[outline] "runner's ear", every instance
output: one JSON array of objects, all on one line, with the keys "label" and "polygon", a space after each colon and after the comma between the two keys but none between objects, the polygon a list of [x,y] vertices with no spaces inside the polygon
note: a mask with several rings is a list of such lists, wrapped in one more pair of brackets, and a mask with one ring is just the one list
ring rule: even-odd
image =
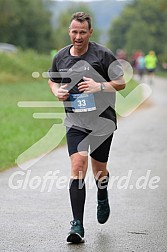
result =
[{"label": "runner's ear", "polygon": [[89,33],[90,31],[90,36],[92,36],[93,30],[93,28],[90,28],[90,29]]}]

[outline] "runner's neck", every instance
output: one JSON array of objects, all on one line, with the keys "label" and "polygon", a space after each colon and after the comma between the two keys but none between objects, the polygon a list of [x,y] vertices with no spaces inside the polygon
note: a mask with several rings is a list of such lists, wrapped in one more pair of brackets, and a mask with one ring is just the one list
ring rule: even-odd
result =
[{"label": "runner's neck", "polygon": [[80,56],[84,55],[88,50],[89,46],[88,44],[86,48],[82,50],[78,50],[75,48],[74,47],[73,45],[70,50],[70,54],[73,56]]}]

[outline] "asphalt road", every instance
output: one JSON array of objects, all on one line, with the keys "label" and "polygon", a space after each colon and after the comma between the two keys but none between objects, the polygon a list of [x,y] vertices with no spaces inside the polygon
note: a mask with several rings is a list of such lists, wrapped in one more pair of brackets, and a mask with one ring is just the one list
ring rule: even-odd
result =
[{"label": "asphalt road", "polygon": [[[108,167],[110,172],[109,196],[111,208],[111,215],[107,223],[103,225],[98,224],[96,217],[96,189],[93,178],[91,174],[91,168],[89,167],[86,184],[87,184],[87,194],[84,223],[85,229],[85,244],[71,245],[66,243],[66,236],[70,228],[71,212],[68,191],[68,179],[70,172],[70,161],[67,154],[66,147],[59,148],[44,157],[32,167],[25,171],[17,167],[8,170],[0,174],[0,226],[1,230],[0,235],[0,252],[7,252],[11,251],[18,252],[22,251],[27,252],[71,252],[75,251],[86,252],[139,252],[167,252],[167,164],[167,81],[164,79],[156,78],[156,82],[152,88],[153,92],[143,109],[139,109],[129,116],[119,120],[118,129],[115,135],[110,155]],[[52,176],[55,171],[55,176],[54,180],[46,179],[48,175]]]}]

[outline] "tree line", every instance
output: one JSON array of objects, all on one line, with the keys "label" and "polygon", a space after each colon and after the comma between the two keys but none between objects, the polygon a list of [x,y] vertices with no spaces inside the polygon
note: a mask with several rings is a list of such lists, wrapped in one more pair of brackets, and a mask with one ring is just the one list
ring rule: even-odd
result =
[{"label": "tree line", "polygon": [[[16,45],[23,49],[31,48],[39,52],[48,52],[52,49],[57,49],[57,50],[70,43],[68,32],[69,21],[72,13],[79,10],[87,12],[92,16],[94,16],[86,5],[78,4],[74,5],[68,9],[62,11],[59,15],[58,19],[57,24],[53,26],[52,21],[52,13],[48,10],[52,7],[51,5],[51,1],[47,0],[0,0],[0,42],[9,43]],[[94,34],[94,39],[98,41],[98,33],[96,28]]]},{"label": "tree line", "polygon": [[112,22],[109,32],[109,36],[108,47],[115,51],[119,48],[123,49],[127,52],[128,56],[134,52],[132,51],[141,50],[146,53],[150,50],[154,50],[158,54],[162,61],[167,61],[167,1],[165,0],[135,0],[124,8],[120,16]]},{"label": "tree line", "polygon": [[[76,3],[67,9],[63,10],[58,16],[57,23],[53,26],[51,21],[52,17],[49,7],[52,1],[46,0],[0,0],[0,42],[4,42],[11,43],[24,49],[28,48],[32,48],[40,52],[48,52],[53,48],[57,50],[70,43],[68,32],[69,21],[72,13],[79,10],[88,12],[93,18],[93,24],[94,32],[92,40],[99,42],[100,32],[96,26],[95,18],[94,14],[86,4]],[[162,59],[162,61],[167,61],[167,0],[134,0],[127,4],[118,18],[111,22],[109,31],[108,32],[108,40],[106,44],[114,53],[119,48],[124,49],[128,55],[132,54],[134,50],[142,50],[145,54],[150,50],[154,50]]]},{"label": "tree line", "polygon": [[53,42],[52,33],[52,29],[50,19],[50,13],[46,7],[48,3],[48,0],[6,0],[0,0],[0,42],[5,42],[13,44],[20,47],[24,49],[27,48],[32,48],[40,52],[46,52]]}]

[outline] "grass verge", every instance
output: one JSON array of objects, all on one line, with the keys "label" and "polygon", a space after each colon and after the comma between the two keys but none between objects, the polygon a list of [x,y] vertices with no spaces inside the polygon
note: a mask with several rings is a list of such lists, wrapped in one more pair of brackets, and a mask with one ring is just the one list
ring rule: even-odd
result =
[{"label": "grass verge", "polygon": [[[18,101],[55,101],[55,99],[50,92],[46,81],[22,82],[13,84],[0,84],[0,108],[1,106],[0,115],[1,118],[0,129],[1,134],[0,137],[1,146],[0,144],[0,171],[15,165],[15,161],[19,155],[29,148],[47,134],[50,128],[56,123],[56,119],[37,119],[33,118],[33,113],[37,113],[41,112],[44,113],[48,112],[53,113],[61,111],[56,111],[56,108],[23,108],[17,106]],[[41,148],[36,148],[36,150],[31,157],[26,157],[27,159],[36,157],[46,151],[46,145]],[[63,138],[61,144],[64,144],[65,140]],[[59,134],[61,132],[56,132]]]}]

